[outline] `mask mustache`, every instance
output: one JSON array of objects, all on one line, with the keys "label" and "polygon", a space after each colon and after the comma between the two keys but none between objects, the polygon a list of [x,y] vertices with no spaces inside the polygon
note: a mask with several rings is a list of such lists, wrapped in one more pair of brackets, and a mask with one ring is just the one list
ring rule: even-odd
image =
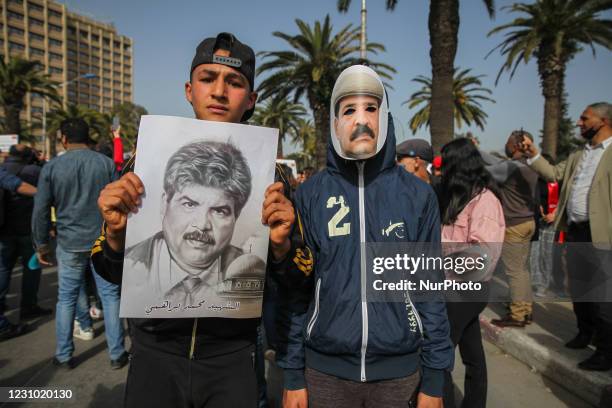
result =
[{"label": "mask mustache", "polygon": [[183,234],[183,238],[186,240],[198,241],[209,245],[215,245],[215,241],[214,237],[210,234],[204,231],[194,231]]},{"label": "mask mustache", "polygon": [[369,135],[373,140],[376,137],[373,131],[369,126],[365,125],[358,125],[357,127],[351,135],[350,137],[350,141],[352,141],[364,134],[365,134]]}]

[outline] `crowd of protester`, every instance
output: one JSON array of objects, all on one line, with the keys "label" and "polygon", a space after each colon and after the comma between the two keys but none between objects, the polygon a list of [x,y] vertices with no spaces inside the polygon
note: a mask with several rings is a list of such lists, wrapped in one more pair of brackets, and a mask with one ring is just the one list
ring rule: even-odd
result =
[{"label": "crowd of protester", "polygon": [[[65,119],[60,128],[65,152],[46,163],[34,148],[19,144],[12,147],[0,170],[2,209],[0,220],[0,341],[27,333],[29,320],[51,315],[53,311],[37,304],[42,267],[57,264],[56,351],[53,362],[58,368],[73,369],[74,338],[92,340],[92,319],[103,317],[111,368],[119,369],[131,362],[125,397],[125,406],[229,406],[238,407],[267,406],[263,357],[276,361],[284,373],[284,407],[371,406],[401,407],[415,400],[418,407],[454,407],[453,349],[457,348],[466,367],[463,407],[485,407],[487,396],[487,369],[480,329],[480,314],[485,309],[494,269],[503,270],[508,289],[507,313],[491,323],[516,331],[539,319],[533,312],[534,299],[570,294],[579,332],[565,344],[573,350],[595,344],[596,352],[577,366],[582,370],[612,370],[612,310],[605,293],[612,240],[612,152],[612,105],[604,102],[588,105],[576,123],[586,144],[558,163],[538,152],[531,134],[521,129],[509,134],[502,157],[482,151],[475,138],[458,138],[444,145],[437,156],[428,141],[412,138],[397,145],[383,83],[374,71],[362,65],[343,70],[333,89],[330,106],[331,126],[326,169],[302,168],[294,179],[288,167],[278,164],[274,183],[267,189],[261,219],[271,229],[262,319],[126,319],[132,346],[129,354],[124,345],[124,324],[118,316],[128,213],[136,211],[145,188],[133,170],[135,162],[113,163],[113,148],[92,145],[87,124],[83,119]],[[427,302],[368,302],[365,287],[366,264],[363,244],[395,241],[470,244],[488,258],[479,295],[457,289]],[[199,43],[184,90],[197,119],[239,123],[250,119],[258,95],[254,92],[255,52],[230,34],[222,33]],[[18,258],[23,266],[19,323],[5,318],[5,300]],[[402,226],[403,233],[390,234],[392,222]],[[346,215],[335,225],[329,220],[339,211]],[[212,102],[228,109],[208,109]],[[560,247],[561,242],[583,245]],[[603,288],[593,296],[593,285]]]}]

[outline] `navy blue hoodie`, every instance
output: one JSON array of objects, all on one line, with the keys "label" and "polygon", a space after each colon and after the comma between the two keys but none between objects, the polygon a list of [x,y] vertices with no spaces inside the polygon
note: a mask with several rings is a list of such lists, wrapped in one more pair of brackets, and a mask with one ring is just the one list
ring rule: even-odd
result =
[{"label": "navy blue hoodie", "polygon": [[[295,204],[313,260],[313,269],[302,268],[311,282],[303,288],[313,288],[309,296],[288,296],[294,304],[284,310],[279,329],[285,339],[278,347],[278,363],[285,371],[285,388],[294,390],[305,388],[303,371],[306,366],[321,372],[348,380],[365,382],[406,377],[421,369],[422,376],[421,391],[430,396],[442,396],[445,370],[451,369],[454,355],[444,301],[396,303],[368,302],[366,287],[366,264],[363,243],[382,242],[440,242],[439,210],[434,192],[428,185],[395,164],[395,138],[392,118],[384,109],[384,119],[387,126],[386,140],[376,155],[364,161],[342,159],[329,139],[327,168],[309,179],[296,191]],[[405,231],[401,239],[395,234],[382,234],[384,229],[395,223],[403,223]],[[300,301],[307,304],[296,305]]]}]

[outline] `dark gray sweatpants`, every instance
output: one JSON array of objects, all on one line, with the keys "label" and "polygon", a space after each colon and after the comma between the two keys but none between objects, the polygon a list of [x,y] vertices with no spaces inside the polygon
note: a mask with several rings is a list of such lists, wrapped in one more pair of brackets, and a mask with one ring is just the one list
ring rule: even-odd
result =
[{"label": "dark gray sweatpants", "polygon": [[308,392],[309,408],[316,408],[378,408],[382,407],[389,408],[407,408],[420,380],[420,375],[418,370],[410,376],[396,379],[368,382],[364,383],[342,379],[334,376],[328,375],[310,368],[306,368],[305,375]]}]

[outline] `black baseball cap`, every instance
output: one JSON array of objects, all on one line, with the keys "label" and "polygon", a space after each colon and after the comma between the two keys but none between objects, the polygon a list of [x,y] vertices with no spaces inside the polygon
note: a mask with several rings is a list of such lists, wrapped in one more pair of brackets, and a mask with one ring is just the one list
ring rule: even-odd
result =
[{"label": "black baseball cap", "polygon": [[[255,65],[255,54],[252,48],[241,42],[231,33],[223,32],[214,37],[206,38],[197,46],[195,54],[193,58],[189,75],[191,77],[192,72],[198,65],[205,64],[220,64],[228,66],[236,70],[244,75],[249,83],[252,92],[254,89]],[[229,51],[229,57],[214,55],[215,51],[220,49]],[[242,120],[244,121],[250,118],[254,110],[254,108],[244,113]]]},{"label": "black baseball cap", "polygon": [[409,139],[399,144],[396,148],[396,152],[398,159],[405,157],[418,157],[423,160],[431,163],[433,159],[433,151],[431,145],[426,140],[422,139]]}]

